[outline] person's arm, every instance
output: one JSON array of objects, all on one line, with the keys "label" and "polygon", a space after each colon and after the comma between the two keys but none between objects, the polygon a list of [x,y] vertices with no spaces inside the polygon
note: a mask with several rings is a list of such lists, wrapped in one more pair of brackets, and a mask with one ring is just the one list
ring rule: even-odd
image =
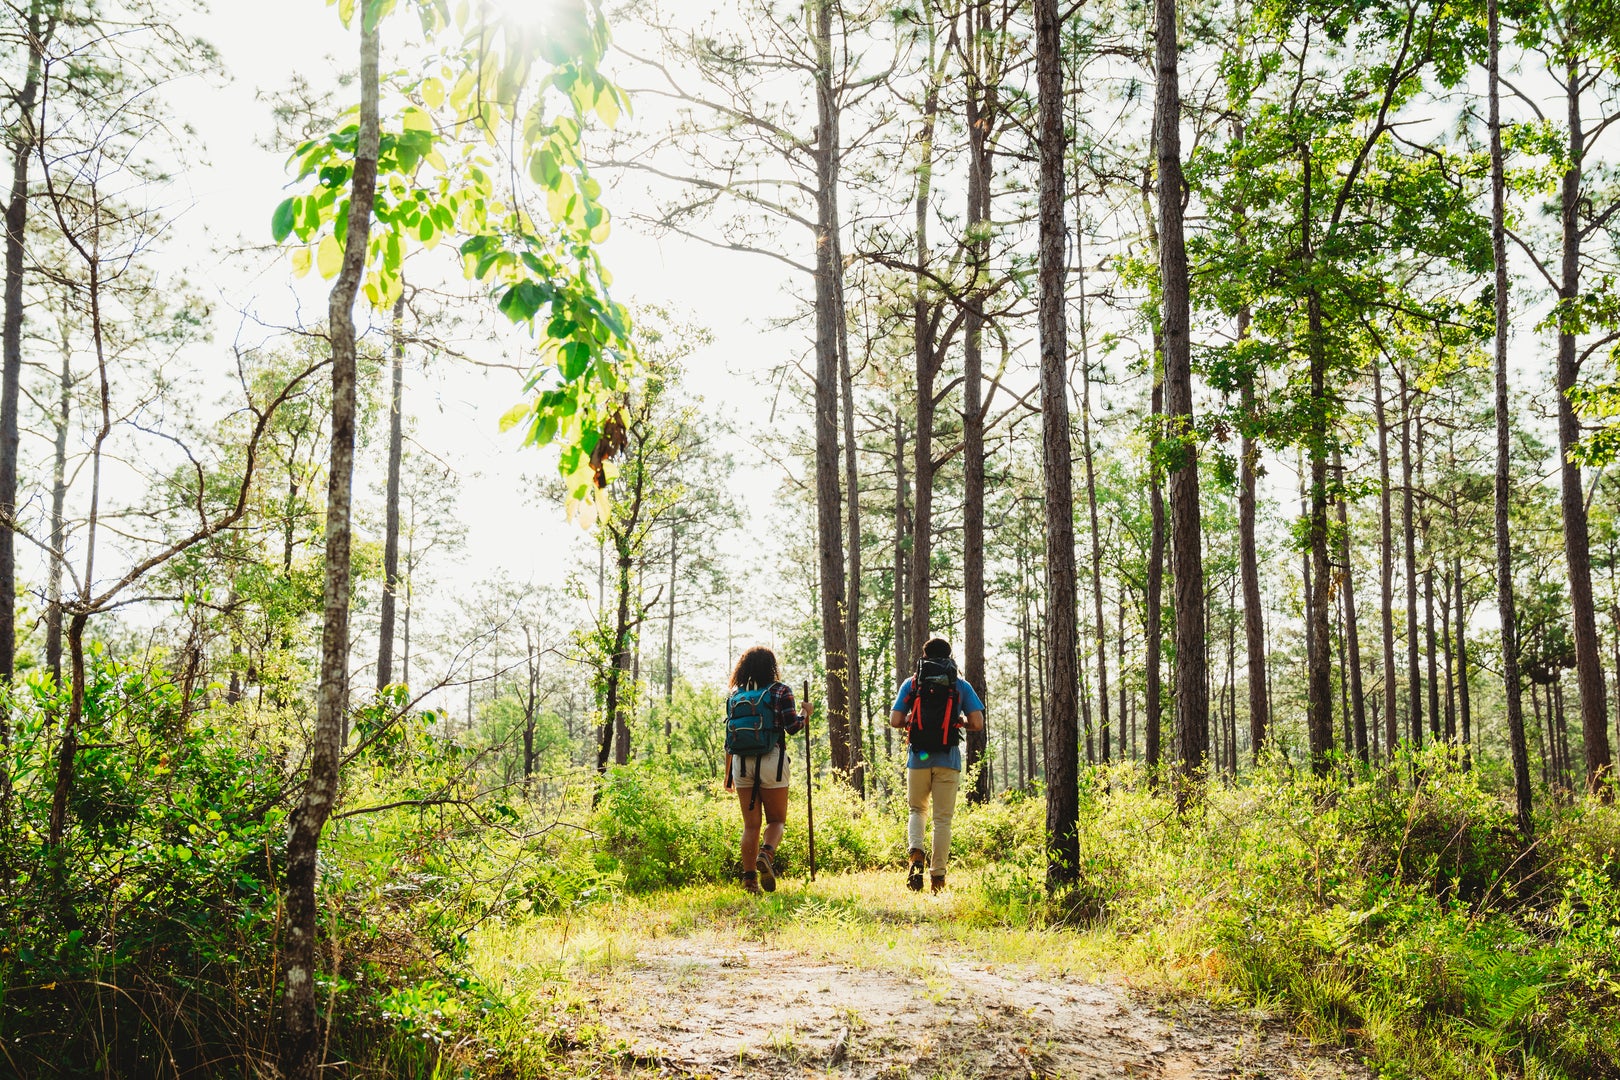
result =
[{"label": "person's arm", "polygon": [[976,710],[966,713],[966,729],[973,732],[983,731],[985,724],[984,712]]},{"label": "person's arm", "polygon": [[904,712],[897,710],[891,710],[889,722],[891,727],[899,729],[907,727],[907,717]]}]

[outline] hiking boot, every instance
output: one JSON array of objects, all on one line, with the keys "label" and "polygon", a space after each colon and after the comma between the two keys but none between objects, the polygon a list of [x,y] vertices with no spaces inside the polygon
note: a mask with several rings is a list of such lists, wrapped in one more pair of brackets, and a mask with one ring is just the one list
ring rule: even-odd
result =
[{"label": "hiking boot", "polygon": [[911,891],[919,892],[922,890],[926,855],[920,849],[912,849],[910,855],[910,863],[908,871],[907,886]]},{"label": "hiking boot", "polygon": [[742,873],[742,886],[747,893],[754,895],[760,895],[762,892],[758,879],[757,872],[750,871]]},{"label": "hiking boot", "polygon": [[758,877],[758,883],[765,893],[773,893],[776,888],[776,878],[774,871],[771,848],[762,847],[756,862],[756,869]]},{"label": "hiking boot", "polygon": [[938,894],[944,891],[946,886],[946,878],[944,873],[931,875],[931,890],[933,894]]}]

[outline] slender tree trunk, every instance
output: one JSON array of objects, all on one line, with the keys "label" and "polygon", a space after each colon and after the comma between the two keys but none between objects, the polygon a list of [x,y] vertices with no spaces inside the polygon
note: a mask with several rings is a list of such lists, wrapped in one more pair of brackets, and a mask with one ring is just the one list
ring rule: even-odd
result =
[{"label": "slender tree trunk", "polygon": [[[1243,593],[1250,737],[1252,760],[1258,764],[1266,738],[1270,705],[1267,696],[1264,616],[1258,567],[1256,531],[1258,442],[1253,436],[1253,426],[1256,422],[1256,373],[1251,372],[1243,380],[1241,391],[1242,426],[1241,433],[1238,519],[1239,529],[1239,562]],[[1249,337],[1251,314],[1246,305],[1238,313],[1238,337],[1241,342]]]},{"label": "slender tree trunk", "polygon": [[834,739],[834,767],[864,799],[866,786],[863,744],[859,708],[862,700],[860,647],[861,635],[860,610],[862,575],[862,549],[858,447],[855,435],[853,381],[844,298],[845,290],[840,238],[835,231],[833,238],[835,246],[834,271],[836,278],[837,321],[845,460],[845,492],[847,509],[848,585],[845,615],[846,662],[848,705],[846,723],[838,734],[844,744],[840,748]]},{"label": "slender tree trunk", "polygon": [[1338,510],[1342,535],[1340,552],[1343,563],[1343,589],[1346,627],[1345,632],[1348,655],[1348,667],[1345,673],[1348,682],[1350,713],[1353,723],[1353,743],[1355,752],[1363,764],[1369,763],[1368,732],[1362,676],[1362,661],[1360,648],[1347,503],[1344,493],[1344,473],[1341,455],[1335,451],[1335,470],[1341,488],[1338,500]]},{"label": "slender tree trunk", "polygon": [[1442,592],[1440,608],[1441,622],[1441,642],[1443,657],[1445,691],[1444,700],[1444,734],[1447,741],[1455,745],[1457,741],[1455,686],[1455,662],[1452,627],[1453,623],[1452,610],[1453,593],[1449,573],[1442,576]]},{"label": "slender tree trunk", "polygon": [[1380,591],[1383,692],[1384,751],[1392,760],[1398,744],[1397,711],[1397,681],[1394,636],[1393,601],[1394,559],[1388,437],[1389,426],[1386,419],[1381,376],[1382,362],[1372,363],[1375,415],[1378,432],[1378,449],[1380,484]]},{"label": "slender tree trunk", "polygon": [[399,505],[403,443],[403,389],[405,342],[403,328],[405,302],[403,291],[394,304],[391,328],[392,344],[391,402],[386,490],[386,513],[384,567],[384,586],[381,600],[377,673],[377,690],[381,690],[393,682],[393,659],[396,598],[400,584],[399,559],[400,509]]},{"label": "slender tree trunk", "polygon": [[315,1080],[320,1071],[322,1054],[316,1010],[314,974],[317,915],[315,884],[319,837],[337,798],[341,733],[348,692],[351,514],[356,408],[356,348],[353,306],[364,271],[376,182],[379,139],[378,100],[378,35],[375,24],[362,19],[360,58],[361,101],[358,139],[351,190],[351,210],[341,268],[330,294],[328,317],[332,352],[332,414],[325,541],[324,623],[316,721],[311,741],[309,776],[290,824],[285,869],[286,916],[283,946],[284,986],[280,1071],[293,1080]]},{"label": "slender tree trunk", "polygon": [[666,709],[666,752],[669,752],[669,741],[672,737],[668,706],[672,705],[673,697],[676,615],[676,590],[678,582],[678,564],[679,542],[678,530],[672,528],[670,540],[670,574],[667,594],[664,690]]},{"label": "slender tree trunk", "polygon": [[1419,533],[1424,551],[1425,564],[1422,572],[1424,603],[1424,633],[1426,648],[1428,721],[1431,741],[1438,742],[1441,736],[1440,695],[1437,669],[1437,641],[1435,632],[1433,575],[1434,563],[1430,534],[1429,502],[1423,477],[1425,457],[1425,426],[1420,416],[1417,423],[1415,482],[1418,489],[1419,509]]},{"label": "slender tree trunk", "polygon": [[[970,29],[969,54],[972,60],[965,99],[968,148],[967,212],[970,232],[970,254],[975,280],[968,296],[964,320],[963,447],[964,490],[963,494],[964,656],[967,679],[984,702],[988,703],[988,685],[985,667],[985,548],[984,525],[985,468],[982,351],[985,297],[981,285],[989,252],[991,147],[986,133],[993,113],[993,92],[983,82],[982,42]],[[982,763],[988,744],[988,731],[969,732],[966,738],[969,802],[986,803],[990,795],[990,778]],[[977,8],[969,10],[969,22],[981,13]]]},{"label": "slender tree trunk", "polygon": [[[18,500],[19,401],[22,372],[23,281],[30,186],[30,167],[38,136],[35,125],[44,48],[55,30],[56,17],[44,18],[48,0],[31,0],[27,13],[25,73],[14,99],[18,119],[9,140],[13,161],[12,187],[5,209],[5,254],[3,320],[0,324],[0,430],[0,685],[10,684],[15,670],[16,565],[14,524]],[[0,708],[0,750],[10,746],[9,716]],[[0,800],[10,803],[9,769],[0,768]]]},{"label": "slender tree trunk", "polygon": [[[1313,284],[1307,297],[1312,415],[1308,443],[1310,466],[1309,515],[1310,554],[1312,575],[1309,623],[1307,730],[1313,773],[1326,776],[1333,744],[1330,635],[1330,569],[1328,555],[1328,494],[1327,451],[1330,401],[1326,386],[1326,346],[1319,292]],[[1314,264],[1312,207],[1313,163],[1308,144],[1304,153],[1304,178],[1302,188],[1302,230],[1304,259],[1308,269]]]},{"label": "slender tree trunk", "polygon": [[919,653],[931,635],[932,503],[934,483],[933,441],[935,410],[935,378],[938,371],[935,340],[935,324],[926,274],[929,262],[928,221],[933,161],[934,137],[939,97],[938,81],[932,78],[935,60],[931,41],[928,58],[930,81],[924,100],[919,147],[920,156],[914,200],[914,227],[917,259],[912,306],[916,421],[913,449],[914,492],[910,578],[911,600],[910,645]]},{"label": "slender tree trunk", "polygon": [[[1144,755],[1150,780],[1156,782],[1161,759],[1163,693],[1161,684],[1163,624],[1162,613],[1162,592],[1166,539],[1163,493],[1157,463],[1149,462],[1149,492],[1151,524],[1145,607],[1144,687],[1145,709],[1144,732]],[[1152,436],[1156,441],[1162,429],[1162,385],[1156,370],[1151,391]]]},{"label": "slender tree trunk", "polygon": [[1453,578],[1456,583],[1456,623],[1455,638],[1458,698],[1458,711],[1461,729],[1462,751],[1461,762],[1465,771],[1471,767],[1472,743],[1472,725],[1467,644],[1467,630],[1470,614],[1465,604],[1461,559],[1460,555],[1454,555]]},{"label": "slender tree trunk", "polygon": [[892,614],[896,687],[910,674],[915,647],[909,640],[909,621],[906,616],[906,597],[908,592],[907,523],[908,513],[904,412],[897,406],[894,417],[894,466],[896,475],[894,521],[893,609]]},{"label": "slender tree trunk", "polygon": [[1176,644],[1175,680],[1179,777],[1176,794],[1177,806],[1185,806],[1191,785],[1199,784],[1206,769],[1209,743],[1209,708],[1207,678],[1207,644],[1204,638],[1204,588],[1198,463],[1194,432],[1191,371],[1189,276],[1183,230],[1183,186],[1180,147],[1179,49],[1176,0],[1155,0],[1155,54],[1156,60],[1155,133],[1158,155],[1159,260],[1160,264],[1165,401],[1172,437],[1183,440],[1176,467],[1169,475]]},{"label": "slender tree trunk", "polygon": [[[817,209],[815,287],[816,416],[814,428],[821,618],[826,676],[826,713],[832,753],[842,756],[847,749],[851,715],[850,677],[851,659],[846,620],[848,608],[842,532],[838,434],[839,404],[839,324],[843,306],[838,292],[841,275],[839,264],[839,114],[833,83],[831,0],[816,0],[811,27],[816,58],[817,140],[815,148]],[[834,761],[834,767],[848,768],[848,762]]]},{"label": "slender tree trunk", "polygon": [[47,585],[47,602],[45,636],[46,665],[56,683],[61,685],[63,633],[62,587],[65,562],[65,502],[67,491],[67,447],[71,421],[72,357],[69,334],[64,326],[58,388],[58,409],[54,425],[53,465],[49,543],[51,548]]},{"label": "slender tree trunk", "polygon": [[1422,747],[1423,739],[1422,723],[1423,715],[1422,689],[1419,665],[1419,648],[1417,592],[1416,545],[1412,460],[1411,417],[1413,392],[1403,372],[1402,378],[1401,457],[1402,470],[1405,577],[1407,608],[1407,649],[1409,697],[1408,738],[1414,748]]},{"label": "slender tree trunk", "polygon": [[1047,885],[1054,890],[1073,883],[1079,874],[1077,725],[1078,643],[1069,404],[1067,396],[1067,353],[1065,320],[1064,125],[1061,30],[1057,0],[1034,0],[1039,123],[1039,254],[1038,303],[1047,586],[1043,733],[1046,785]]},{"label": "slender tree trunk", "polygon": [[1088,332],[1086,312],[1085,277],[1081,241],[1076,235],[1080,312],[1082,395],[1082,446],[1090,527],[1090,556],[1095,628],[1099,710],[1099,745],[1101,762],[1108,763],[1111,759],[1110,707],[1107,662],[1106,622],[1103,609],[1102,566],[1102,550],[1091,434],[1091,421]]},{"label": "slender tree trunk", "polygon": [[[1583,739],[1587,790],[1610,802],[1614,790],[1606,783],[1611,767],[1605,688],[1592,589],[1588,520],[1581,467],[1572,456],[1582,435],[1570,396],[1580,377],[1573,315],[1559,327],[1557,368],[1558,416],[1562,516]],[[1583,76],[1579,65],[1572,60],[1566,73],[1569,165],[1562,179],[1561,212],[1563,239],[1560,302],[1572,305],[1580,300],[1581,212],[1584,143],[1580,99]]]}]

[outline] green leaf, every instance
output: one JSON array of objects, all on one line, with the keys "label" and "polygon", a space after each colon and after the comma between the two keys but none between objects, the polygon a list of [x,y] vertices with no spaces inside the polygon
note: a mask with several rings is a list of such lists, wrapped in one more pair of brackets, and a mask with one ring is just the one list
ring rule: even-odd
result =
[{"label": "green leaf", "polygon": [[280,203],[275,209],[272,219],[272,235],[275,243],[279,244],[285,241],[292,231],[295,218],[296,197],[291,197]]}]

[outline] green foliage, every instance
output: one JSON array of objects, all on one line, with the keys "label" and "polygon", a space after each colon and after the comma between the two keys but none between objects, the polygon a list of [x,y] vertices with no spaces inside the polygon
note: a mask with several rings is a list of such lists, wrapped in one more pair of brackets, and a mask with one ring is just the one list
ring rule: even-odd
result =
[{"label": "green foliage", "polygon": [[[451,238],[468,279],[485,284],[498,310],[536,335],[538,356],[524,389],[532,396],[503,417],[503,428],[520,427],[532,444],[559,443],[571,511],[582,507],[589,522],[606,506],[602,488],[611,477],[607,461],[618,451],[623,429],[620,398],[632,364],[629,316],[608,294],[610,279],[595,250],[610,231],[599,184],[586,170],[582,139],[591,115],[611,129],[629,102],[598,70],[608,45],[607,24],[593,4],[556,5],[542,28],[461,4],[455,12],[435,0],[416,3],[430,57],[415,79],[390,78],[391,103],[380,136],[377,189],[362,293],[379,310],[389,308],[402,292],[406,260],[413,249],[431,250]],[[348,114],[338,129],[295,147],[290,160],[305,191],[282,200],[271,216],[271,234],[277,245],[294,238],[293,273],[335,277],[342,263],[359,126]],[[507,128],[518,134],[515,166],[544,198],[549,221],[539,221],[526,209],[527,190],[502,190],[496,181],[509,171],[498,150],[509,142]],[[363,12],[368,28],[391,13],[398,0],[370,0]],[[346,26],[353,15],[354,0],[339,0],[339,14]]]}]

